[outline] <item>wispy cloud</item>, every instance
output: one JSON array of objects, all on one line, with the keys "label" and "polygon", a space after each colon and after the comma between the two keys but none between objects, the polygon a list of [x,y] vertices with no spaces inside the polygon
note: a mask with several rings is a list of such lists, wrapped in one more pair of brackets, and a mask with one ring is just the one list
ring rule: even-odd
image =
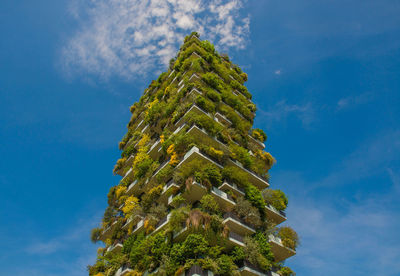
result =
[{"label": "wispy cloud", "polygon": [[[296,258],[289,260],[289,264],[297,269],[300,274],[307,272],[308,275],[364,275],[368,274],[387,275],[398,275],[400,271],[400,266],[397,260],[400,256],[400,239],[398,235],[400,228],[400,204],[398,200],[400,193],[400,181],[398,164],[400,153],[400,133],[396,131],[388,131],[370,139],[342,159],[324,176],[311,180],[305,178],[304,173],[282,171],[276,174],[274,178],[276,185],[284,187],[293,200],[289,204],[288,214],[289,222],[299,233],[302,239],[302,246],[298,249]],[[362,187],[354,188],[351,183],[360,181],[371,188],[370,182],[388,188],[370,193]],[[389,179],[390,183],[379,183],[374,179]],[[359,267],[354,267],[354,263],[360,263]],[[343,185],[347,185],[346,191],[343,190]]]},{"label": "wispy cloud", "polygon": [[337,102],[337,108],[338,110],[342,110],[353,107],[368,103],[369,102],[372,100],[373,100],[373,93],[369,92],[364,93],[359,95],[355,95],[342,98]]},{"label": "wispy cloud", "polygon": [[88,264],[93,264],[96,257],[96,246],[90,243],[89,234],[90,236],[90,229],[96,226],[101,216],[101,212],[91,213],[90,217],[86,211],[80,214],[80,218],[73,224],[68,225],[65,230],[56,235],[45,238],[35,236],[26,241],[27,244],[23,250],[16,252],[10,252],[10,255],[18,254],[19,259],[27,261],[22,265],[5,268],[7,275],[29,275],[52,276],[71,275],[75,276],[87,275],[86,268]]},{"label": "wispy cloud", "polygon": [[76,75],[82,72],[98,76],[104,79],[114,76],[130,79],[135,78],[148,72],[166,66],[177,50],[184,37],[192,31],[198,31],[206,38],[211,40],[221,49],[236,48],[241,49],[246,45],[250,21],[249,17],[241,15],[241,9],[245,0],[202,0],[198,1],[194,0],[118,0],[114,1],[108,0],[90,1],[74,0],[70,7],[70,12],[78,21],[79,28],[73,36],[68,39],[62,51],[62,61],[66,74]]},{"label": "wispy cloud", "polygon": [[303,126],[304,127],[308,127],[315,121],[314,110],[312,103],[308,102],[303,104],[290,104],[285,100],[281,100],[274,105],[270,107],[269,106],[267,111],[259,108],[259,112],[262,119],[266,124],[271,125],[277,123],[282,123],[286,121],[290,116],[294,116],[299,119]]}]

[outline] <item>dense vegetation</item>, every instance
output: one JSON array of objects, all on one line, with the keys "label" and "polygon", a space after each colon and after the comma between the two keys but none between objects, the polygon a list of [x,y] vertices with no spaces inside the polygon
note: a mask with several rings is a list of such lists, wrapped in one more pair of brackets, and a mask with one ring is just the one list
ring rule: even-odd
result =
[{"label": "dense vegetation", "polygon": [[[283,191],[267,189],[269,176],[268,171],[276,161],[271,155],[263,150],[267,135],[260,129],[252,129],[256,108],[244,83],[248,77],[239,67],[231,63],[227,56],[218,54],[211,43],[199,40],[197,33],[192,33],[185,41],[176,57],[171,60],[168,72],[162,73],[145,91],[139,102],[131,106],[132,117],[128,124],[128,131],[119,144],[122,153],[113,170],[123,177],[119,184],[111,188],[108,197],[108,205],[101,226],[92,230],[91,241],[104,243],[105,247],[99,248],[97,262],[88,268],[90,275],[114,275],[120,267],[129,267],[132,271],[125,275],[141,275],[146,272],[162,275],[178,275],[195,264],[218,275],[235,275],[244,264],[249,263],[261,271],[275,270],[281,275],[294,275],[290,268],[284,266],[282,261],[277,261],[271,246],[271,235],[280,238],[281,246],[295,250],[299,242],[296,232],[288,226],[279,228],[268,208],[273,207],[278,212],[284,211],[289,203]],[[244,224],[252,232],[240,235],[233,232],[225,221],[228,216]],[[187,152],[196,152],[199,157],[190,159]]]}]

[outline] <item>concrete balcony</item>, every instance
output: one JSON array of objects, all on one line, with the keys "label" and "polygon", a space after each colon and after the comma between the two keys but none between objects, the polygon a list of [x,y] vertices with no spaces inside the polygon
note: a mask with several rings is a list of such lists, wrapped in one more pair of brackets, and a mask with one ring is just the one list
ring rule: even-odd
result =
[{"label": "concrete balcony", "polygon": [[117,243],[117,244],[112,245],[108,247],[106,252],[109,253],[114,253],[112,254],[120,253],[122,251],[123,245],[121,243]]},{"label": "concrete balcony", "polygon": [[195,124],[187,131],[187,134],[192,136],[196,138],[201,143],[203,143],[213,147],[218,150],[222,150],[225,154],[229,154],[230,152],[229,147],[221,142],[215,138],[209,135],[206,131]]},{"label": "concrete balcony", "polygon": [[212,276],[215,275],[211,272],[213,271],[203,270],[201,267],[197,265],[193,265],[192,267],[187,270],[183,273],[178,276]]},{"label": "concrete balcony", "polygon": [[115,228],[118,221],[117,220],[112,223],[112,224],[102,231],[101,235],[101,239],[104,240],[111,237],[112,234]]},{"label": "concrete balcony", "polygon": [[194,146],[186,153],[181,161],[176,167],[177,168],[192,161],[193,160],[203,160],[203,161],[211,163],[220,168],[223,169],[223,168],[220,164],[213,160],[212,159],[201,152],[200,151],[196,146]]},{"label": "concrete balcony", "polygon": [[132,179],[134,176],[134,172],[132,168],[132,166],[125,174],[123,178],[122,178],[120,182],[123,182],[127,180],[128,179]]},{"label": "concrete balcony", "polygon": [[130,227],[132,225],[136,225],[139,221],[143,219],[143,217],[139,215],[135,215],[135,216],[129,218],[123,226],[123,228]]},{"label": "concrete balcony", "polygon": [[187,97],[189,97],[187,98],[194,96],[192,97],[196,97],[202,95],[202,94],[198,89],[194,88],[192,88],[192,90],[185,96]]},{"label": "concrete balcony", "polygon": [[229,211],[233,209],[236,204],[230,196],[229,196],[224,192],[215,187],[212,187],[211,194],[219,205],[221,209],[225,211]]},{"label": "concrete balcony", "polygon": [[237,246],[244,247],[245,246],[244,241],[244,237],[234,232],[230,231],[228,238],[228,242],[227,247],[229,249],[234,248],[232,247]]},{"label": "concrete balcony", "polygon": [[211,118],[213,117],[195,104],[193,104],[189,109],[175,124],[175,128],[177,128],[179,127],[186,122],[186,118],[192,115],[206,115]]},{"label": "concrete balcony", "polygon": [[230,127],[232,124],[232,122],[227,118],[225,116],[218,112],[216,112],[214,116],[215,119],[219,122],[228,127]]},{"label": "concrete balcony", "polygon": [[155,160],[159,160],[158,159],[162,154],[162,148],[161,141],[159,138],[150,148],[147,153],[147,154]]},{"label": "concrete balcony", "polygon": [[126,192],[127,195],[131,195],[140,190],[139,187],[138,182],[139,181],[135,180],[128,186],[128,188]]},{"label": "concrete balcony", "polygon": [[119,268],[115,274],[115,276],[122,276],[129,275],[127,274],[133,272],[133,270],[126,266],[123,266]]},{"label": "concrete balcony", "polygon": [[162,219],[156,224],[155,229],[154,231],[149,234],[151,235],[155,234],[163,230],[165,230],[169,222],[171,215],[172,214],[168,214],[165,218]]},{"label": "concrete balcony", "polygon": [[294,250],[283,245],[282,242],[280,238],[273,235],[269,235],[269,244],[271,245],[271,249],[275,257],[275,261],[278,262],[280,262],[296,254],[296,253]]},{"label": "concrete balcony", "polygon": [[231,183],[233,184],[226,182],[228,181],[224,181],[219,188],[221,190],[226,192],[230,191],[231,192],[237,196],[245,196],[245,194],[244,190],[236,185],[237,184]]},{"label": "concrete balcony", "polygon": [[247,261],[245,261],[240,265],[239,266],[239,271],[242,276],[278,276],[280,275],[272,271],[267,271],[269,272],[264,271],[257,266],[254,265]]},{"label": "concrete balcony", "polygon": [[279,224],[283,222],[287,219],[286,216],[285,212],[277,210],[276,208],[270,205],[266,205],[265,207],[265,211],[268,218],[277,224]]},{"label": "concrete balcony", "polygon": [[228,226],[230,230],[242,236],[254,234],[256,232],[253,227],[249,225],[242,220],[234,214],[230,212],[224,214],[224,219],[223,224]]},{"label": "concrete balcony", "polygon": [[159,200],[161,203],[168,204],[168,197],[175,193],[179,190],[180,186],[175,183],[173,179],[172,179],[168,181],[163,188],[163,190],[159,198]]},{"label": "concrete balcony", "polygon": [[207,188],[205,187],[201,184],[195,181],[193,181],[187,188],[183,194],[182,195],[188,202],[193,203],[193,202],[201,200],[202,197],[206,194],[207,194]]},{"label": "concrete balcony", "polygon": [[257,150],[263,150],[265,148],[265,144],[258,140],[254,138],[250,135],[248,135],[249,141],[249,147],[255,152]]},{"label": "concrete balcony", "polygon": [[127,168],[132,166],[135,156],[136,155],[130,155],[128,159],[125,161],[123,165],[116,173],[117,174],[123,177],[125,176],[127,172],[126,170]]},{"label": "concrete balcony", "polygon": [[141,219],[135,226],[132,230],[132,232],[130,233],[134,234],[138,234],[144,231],[144,219]]},{"label": "concrete balcony", "polygon": [[186,238],[188,235],[190,231],[189,230],[189,226],[188,228],[184,222],[182,227],[183,227],[180,231],[174,232],[173,237],[174,242],[183,242]]},{"label": "concrete balcony", "polygon": [[265,189],[265,188],[269,187],[269,183],[264,178],[249,170],[244,167],[239,161],[231,159],[229,159],[228,162],[229,165],[231,165],[244,172],[248,175],[248,178],[249,182],[261,190]]}]

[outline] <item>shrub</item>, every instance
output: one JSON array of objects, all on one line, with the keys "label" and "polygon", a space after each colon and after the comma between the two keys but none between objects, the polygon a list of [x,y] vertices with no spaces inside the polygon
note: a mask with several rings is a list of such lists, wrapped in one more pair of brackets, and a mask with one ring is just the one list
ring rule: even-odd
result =
[{"label": "shrub", "polygon": [[208,164],[204,169],[204,174],[203,172],[204,177],[208,179],[214,186],[220,186],[222,183],[222,178],[221,173],[219,168],[212,164]]},{"label": "shrub", "polygon": [[233,143],[232,142],[229,146],[231,153],[232,158],[236,159],[237,160],[243,164],[246,168],[250,168],[253,162],[252,161],[251,155],[249,154],[248,150],[244,148]]},{"label": "shrub", "polygon": [[200,201],[201,207],[202,210],[211,214],[219,213],[220,209],[218,204],[215,200],[213,196],[211,194],[207,194],[202,197]]},{"label": "shrub", "polygon": [[130,213],[139,206],[139,202],[138,198],[137,198],[133,196],[129,196],[125,201],[124,208],[123,206],[122,210],[125,214],[129,214]]},{"label": "shrub", "polygon": [[239,197],[234,208],[234,212],[240,217],[244,219],[247,223],[252,225],[256,227],[259,227],[262,223],[259,210],[255,207],[247,200],[246,200],[241,197]]},{"label": "shrub", "polygon": [[282,267],[278,272],[279,275],[282,276],[294,276],[297,274],[295,273],[288,267]]},{"label": "shrub", "polygon": [[257,207],[260,211],[264,209],[265,207],[265,203],[261,193],[260,190],[253,185],[251,184],[250,184],[245,188],[246,199],[250,201],[253,206]]},{"label": "shrub", "polygon": [[213,113],[215,110],[215,105],[213,103],[202,96],[198,95],[196,99],[196,104],[200,107],[206,111],[210,113]]},{"label": "shrub", "polygon": [[248,177],[246,173],[242,171],[236,169],[235,167],[231,166],[225,166],[222,171],[222,178],[232,182],[236,184],[240,187],[247,187],[249,184]]},{"label": "shrub", "polygon": [[278,232],[278,236],[281,238],[282,242],[283,245],[292,249],[295,250],[299,244],[299,238],[297,233],[292,228],[288,226],[283,226],[285,227],[281,227]]},{"label": "shrub", "polygon": [[[262,162],[262,164],[258,164],[258,168],[260,168],[261,169],[260,174],[263,174],[269,171],[269,170],[276,162],[276,161],[273,156],[269,153],[261,150],[257,150],[255,154],[255,157],[259,158]],[[257,163],[259,162],[255,162],[253,163]]]},{"label": "shrub", "polygon": [[203,74],[202,79],[203,81],[211,87],[221,92],[223,89],[223,85],[222,87],[221,81],[217,75],[213,73],[208,72],[208,73]]},{"label": "shrub", "polygon": [[247,260],[251,263],[259,267],[264,270],[270,270],[271,266],[272,266],[272,262],[268,259],[261,253],[262,251],[260,247],[260,245],[256,239],[249,237],[245,237],[245,243],[244,252]]},{"label": "shrub", "polygon": [[241,73],[240,76],[243,80],[245,83],[248,79],[248,75],[245,73]]},{"label": "shrub", "polygon": [[100,237],[102,232],[102,228],[93,228],[91,231],[91,241],[94,243],[98,242],[99,240],[100,242]]},{"label": "shrub", "polygon": [[278,210],[281,211],[285,210],[288,204],[288,199],[286,195],[280,190],[265,189],[262,194],[264,199],[266,203],[272,206]]},{"label": "shrub", "polygon": [[150,168],[153,162],[153,159],[145,152],[139,152],[135,157],[132,168],[133,168],[135,178],[138,179],[144,176]]},{"label": "shrub", "polygon": [[221,101],[221,97],[220,94],[211,89],[208,89],[206,92],[206,96],[212,100],[213,101],[217,103]]},{"label": "shrub", "polygon": [[231,275],[233,271],[234,271],[238,268],[237,267],[234,263],[231,257],[227,255],[223,254],[216,260],[219,268],[217,272],[218,275]]},{"label": "shrub", "polygon": [[253,138],[254,138],[262,142],[265,142],[267,140],[267,136],[263,130],[258,128],[254,129],[253,129],[251,134]]},{"label": "shrub", "polygon": [[269,240],[266,236],[265,234],[258,232],[254,237],[255,239],[258,243],[259,244],[260,252],[269,262],[273,262],[274,258],[274,256],[271,250],[270,243],[269,245]]},{"label": "shrub", "polygon": [[231,252],[231,257],[233,261],[237,263],[240,262],[244,260],[246,256],[244,251],[242,247],[236,246],[235,246]]},{"label": "shrub", "polygon": [[193,259],[205,256],[208,254],[208,250],[209,248],[208,243],[205,239],[201,234],[190,234],[182,244],[182,254],[186,259],[190,258],[194,258]]}]

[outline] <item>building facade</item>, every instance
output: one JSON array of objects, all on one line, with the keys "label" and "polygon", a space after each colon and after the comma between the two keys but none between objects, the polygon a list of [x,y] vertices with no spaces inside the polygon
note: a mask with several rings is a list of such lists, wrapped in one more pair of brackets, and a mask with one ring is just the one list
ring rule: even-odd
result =
[{"label": "building facade", "polygon": [[276,161],[265,149],[266,136],[262,129],[252,129],[256,108],[244,84],[248,76],[225,55],[218,54],[211,43],[200,40],[197,32],[187,36],[176,57],[171,60],[169,69],[150,84],[138,102],[131,106],[132,116],[128,125],[128,131],[119,145],[122,152],[113,172],[123,177],[118,185],[111,188],[108,197],[108,204],[101,226],[92,230],[92,241],[104,243],[104,247],[99,248],[97,262],[88,268],[90,275],[239,275],[295,275],[289,267],[284,266],[284,261],[294,255],[298,240],[296,232],[288,226],[279,226],[287,219],[284,211],[288,203],[284,192],[270,188],[268,171]]}]

